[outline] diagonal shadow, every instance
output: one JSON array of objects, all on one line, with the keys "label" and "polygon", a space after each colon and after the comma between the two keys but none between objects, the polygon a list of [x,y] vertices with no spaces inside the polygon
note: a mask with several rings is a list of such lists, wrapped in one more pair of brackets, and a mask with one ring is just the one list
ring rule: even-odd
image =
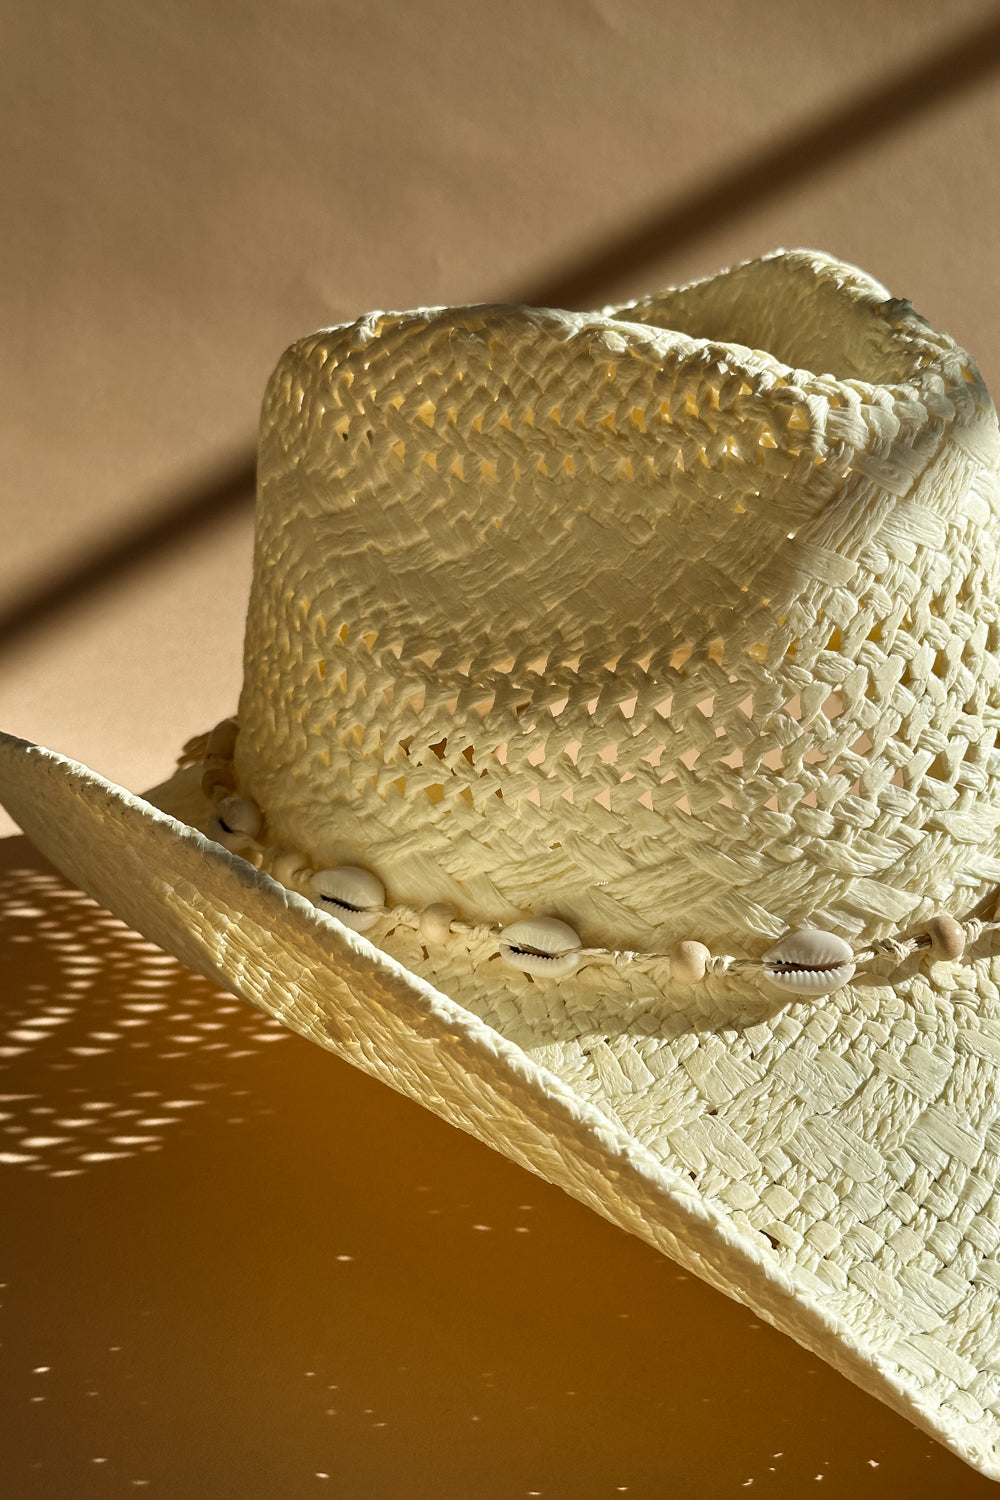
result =
[{"label": "diagonal shadow", "polygon": [[958,43],[853,97],[816,119],[736,163],[706,186],[657,211],[584,254],[576,262],[531,286],[522,299],[527,305],[576,308],[594,305],[606,288],[697,239],[846,158],[959,92],[990,76],[1000,65],[1000,14],[966,35]]},{"label": "diagonal shadow", "polygon": [[[591,249],[568,266],[504,299],[535,306],[584,307],[596,303],[610,286],[685,246],[856,152],[995,72],[1000,64],[1000,15],[996,15],[945,49],[858,94],[721,173],[711,183],[666,206]],[[9,651],[33,631],[135,568],[253,499],[256,457],[252,447],[226,471],[210,479],[44,582],[32,585],[0,613],[0,655]]]},{"label": "diagonal shadow", "polygon": [[134,569],[152,560],[164,549],[186,541],[199,530],[214,523],[233,510],[244,507],[255,493],[256,454],[251,450],[226,469],[211,476],[171,505],[166,505],[40,585],[24,592],[21,597],[0,611],[0,654],[11,649],[32,631]]}]

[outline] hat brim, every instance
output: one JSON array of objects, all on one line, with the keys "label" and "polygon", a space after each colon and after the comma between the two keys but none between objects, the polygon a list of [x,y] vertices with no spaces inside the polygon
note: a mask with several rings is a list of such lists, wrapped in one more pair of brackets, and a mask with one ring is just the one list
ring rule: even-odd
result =
[{"label": "hat brim", "polygon": [[974,1383],[960,1374],[945,1387],[929,1366],[926,1379],[902,1368],[784,1267],[737,1230],[722,1208],[662,1161],[556,1072],[540,1066],[519,1046],[357,934],[200,833],[193,824],[206,814],[195,774],[183,772],[141,799],[77,763],[13,736],[0,735],[0,799],[34,844],[79,887],[146,937],[192,968],[566,1191],[630,1233],[635,1234],[792,1337],[993,1479],[1000,1478],[997,1417],[982,1401],[982,1381],[964,1405],[954,1395]]}]

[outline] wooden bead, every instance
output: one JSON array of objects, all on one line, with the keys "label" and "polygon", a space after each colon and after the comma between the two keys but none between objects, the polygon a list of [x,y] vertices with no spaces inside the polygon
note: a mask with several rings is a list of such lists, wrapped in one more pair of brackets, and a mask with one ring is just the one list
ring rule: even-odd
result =
[{"label": "wooden bead", "polygon": [[932,961],[953,961],[961,958],[965,948],[966,936],[961,924],[952,916],[946,913],[938,913],[927,922],[924,931],[931,938],[930,955]]},{"label": "wooden bead", "polygon": [[711,955],[709,948],[701,942],[690,940],[683,940],[675,946],[670,955],[671,969],[671,978],[680,983],[691,984],[701,981],[705,976]]},{"label": "wooden bead", "polygon": [[267,872],[276,882],[293,890],[302,890],[314,872],[301,854],[294,852],[284,852],[273,858]]},{"label": "wooden bead", "polygon": [[220,761],[216,761],[210,764],[206,762],[201,781],[203,794],[211,801],[215,802],[232,795],[235,790],[235,778],[231,765]]},{"label": "wooden bead", "polygon": [[454,913],[451,907],[444,903],[433,903],[420,912],[418,922],[420,934],[427,943],[441,944],[448,940]]},{"label": "wooden bead", "polygon": [[208,734],[206,749],[206,758],[215,757],[225,760],[232,760],[238,733],[238,724],[234,717],[221,722]]}]

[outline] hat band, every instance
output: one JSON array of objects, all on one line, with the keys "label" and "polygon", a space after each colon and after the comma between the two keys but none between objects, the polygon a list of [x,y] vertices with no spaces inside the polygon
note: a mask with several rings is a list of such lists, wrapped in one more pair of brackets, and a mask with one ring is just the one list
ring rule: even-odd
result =
[{"label": "hat band", "polygon": [[747,974],[788,995],[821,997],[850,983],[858,969],[887,959],[894,968],[917,953],[931,962],[960,960],[984,936],[1000,930],[1000,899],[994,902],[990,920],[939,912],[924,921],[919,931],[877,939],[856,950],[837,935],[808,927],[791,931],[758,958],[714,953],[698,939],[683,940],[665,954],[584,946],[572,926],[556,918],[530,916],[510,924],[464,920],[445,902],[421,906],[387,901],[383,885],[371,871],[355,865],[318,870],[305,854],[259,841],[265,817],[256,804],[240,794],[233,761],[239,726],[231,717],[210,731],[187,742],[177,763],[182,769],[200,764],[202,789],[214,806],[207,836],[359,932],[408,927],[429,943],[464,942],[472,956],[501,959],[533,977],[561,978],[582,966],[606,965],[649,975],[656,984],[695,984],[709,975]]}]

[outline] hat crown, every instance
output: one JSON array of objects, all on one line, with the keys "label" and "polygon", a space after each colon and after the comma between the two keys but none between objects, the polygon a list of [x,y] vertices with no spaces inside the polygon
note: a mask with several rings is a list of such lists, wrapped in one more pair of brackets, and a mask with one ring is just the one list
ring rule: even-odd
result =
[{"label": "hat crown", "polygon": [[808,252],[790,252],[600,315],[492,306],[378,315],[306,339],[286,353],[269,386],[262,420],[258,525],[237,757],[241,785],[263,807],[269,841],[302,851],[312,863],[368,865],[399,900],[450,900],[470,914],[503,921],[527,910],[565,916],[590,940],[620,947],[778,932],[807,918],[850,934],[875,934],[941,904],[966,904],[999,878],[997,773],[997,426],[991,403],[968,356],[858,271]]}]

